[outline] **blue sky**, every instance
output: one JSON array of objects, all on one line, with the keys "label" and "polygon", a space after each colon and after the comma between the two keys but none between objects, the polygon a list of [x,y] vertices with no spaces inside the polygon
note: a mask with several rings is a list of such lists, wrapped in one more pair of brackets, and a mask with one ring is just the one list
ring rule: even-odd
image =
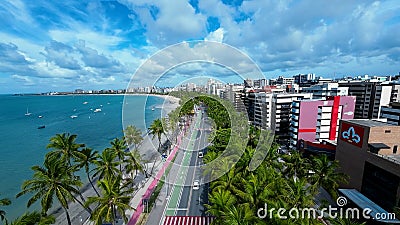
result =
[{"label": "blue sky", "polygon": [[[275,77],[280,75],[289,76],[300,73],[314,73],[318,76],[331,77],[335,74],[338,78],[347,75],[392,75],[400,73],[400,5],[397,0],[390,1],[346,0],[317,1],[311,0],[260,0],[254,1],[232,0],[173,0],[139,0],[99,1],[1,0],[0,5],[0,93],[17,93],[73,90],[77,88],[94,89],[125,88],[136,70],[150,57],[158,51],[172,44],[196,40],[207,40],[220,42],[237,48],[253,59],[267,78]],[[202,64],[188,65],[172,74],[173,70],[168,71],[170,79],[163,79],[165,87],[182,80],[180,76],[213,76],[217,78],[229,77],[226,71]],[[149,76],[136,77],[134,85],[148,85],[153,79]],[[185,52],[180,52],[178,57],[184,57]]]}]

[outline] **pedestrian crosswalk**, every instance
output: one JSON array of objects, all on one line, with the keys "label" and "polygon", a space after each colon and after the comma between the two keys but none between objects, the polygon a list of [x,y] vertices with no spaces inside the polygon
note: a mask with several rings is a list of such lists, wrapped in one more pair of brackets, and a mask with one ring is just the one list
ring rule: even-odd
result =
[{"label": "pedestrian crosswalk", "polygon": [[166,216],[164,221],[164,225],[210,225],[213,219],[213,217],[207,216]]}]

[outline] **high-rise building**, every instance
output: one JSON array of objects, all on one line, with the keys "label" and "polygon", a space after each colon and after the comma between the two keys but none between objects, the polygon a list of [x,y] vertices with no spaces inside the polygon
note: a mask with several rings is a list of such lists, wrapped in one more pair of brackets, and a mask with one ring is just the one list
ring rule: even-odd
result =
[{"label": "high-rise building", "polygon": [[391,97],[390,102],[400,102],[400,84],[393,84],[391,93]]},{"label": "high-rise building", "polygon": [[326,97],[333,96],[344,96],[348,95],[348,87],[339,87],[339,83],[322,83],[320,84],[316,84],[309,87],[305,87],[300,91],[307,93],[312,93],[313,95],[313,99],[326,99]]},{"label": "high-rise building", "polygon": [[387,123],[390,124],[400,126],[400,102],[393,102],[388,106],[382,106],[381,109],[381,118],[387,119]]},{"label": "high-rise building", "polygon": [[293,76],[294,80],[294,83],[301,85],[306,83],[310,83],[315,82],[316,79],[315,74],[311,73],[307,74],[301,74],[295,75]]},{"label": "high-rise building", "polygon": [[356,98],[355,114],[354,119],[370,119],[379,118],[381,106],[385,106],[389,104],[391,96],[392,88],[392,84],[384,84],[377,82],[348,82],[344,83],[339,81],[339,87],[348,87],[348,95],[357,97]]},{"label": "high-rise building", "polygon": [[297,100],[312,99],[312,93],[300,93],[298,94],[273,94],[272,99],[272,107],[270,107],[271,111],[271,119],[270,121],[271,125],[271,129],[275,131],[275,135],[278,137],[278,141],[282,144],[289,146],[289,141],[290,135],[289,137],[290,114],[292,106],[292,102]]},{"label": "high-rise building", "polygon": [[297,148],[300,140],[315,142],[321,142],[324,140],[336,141],[339,125],[339,119],[353,119],[355,104],[355,97],[351,96],[333,96],[335,97],[330,97],[326,100],[295,100],[292,104],[290,123],[290,147]]},{"label": "high-rise building", "polygon": [[359,119],[357,120],[341,120],[340,123],[339,135],[336,152],[336,159],[340,163],[339,171],[348,175],[350,179],[347,184],[341,184],[345,188],[352,188],[357,190],[386,210],[392,212],[393,208],[400,206],[400,139],[400,126],[394,126],[380,121],[372,120]]}]

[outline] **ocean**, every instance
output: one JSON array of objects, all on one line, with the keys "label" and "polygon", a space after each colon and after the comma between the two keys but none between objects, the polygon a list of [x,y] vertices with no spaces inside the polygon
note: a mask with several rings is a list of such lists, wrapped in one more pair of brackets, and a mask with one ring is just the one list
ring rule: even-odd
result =
[{"label": "ocean", "polygon": [[[0,198],[9,198],[13,205],[1,207],[6,211],[7,218],[13,219],[27,211],[38,209],[38,203],[27,210],[26,203],[29,196],[22,196],[16,200],[15,195],[20,192],[23,181],[32,177],[33,173],[30,168],[34,165],[41,165],[45,155],[49,150],[45,148],[51,137],[58,133],[68,133],[77,135],[77,143],[83,143],[87,146],[101,152],[104,149],[110,146],[110,141],[117,137],[123,137],[123,128],[131,124],[139,128],[144,132],[154,119],[161,117],[164,99],[159,97],[139,95],[135,96],[128,96],[124,99],[124,95],[79,95],[57,96],[24,96],[0,95]],[[25,115],[28,111],[30,115]]]}]

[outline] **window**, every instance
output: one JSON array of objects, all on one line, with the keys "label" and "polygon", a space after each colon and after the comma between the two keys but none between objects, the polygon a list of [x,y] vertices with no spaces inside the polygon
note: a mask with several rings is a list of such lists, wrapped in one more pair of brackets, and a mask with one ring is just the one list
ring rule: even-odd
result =
[{"label": "window", "polygon": [[396,144],[393,148],[393,154],[396,154],[397,152],[398,146]]},{"label": "window", "polygon": [[391,133],[391,130],[385,130],[385,133]]}]

